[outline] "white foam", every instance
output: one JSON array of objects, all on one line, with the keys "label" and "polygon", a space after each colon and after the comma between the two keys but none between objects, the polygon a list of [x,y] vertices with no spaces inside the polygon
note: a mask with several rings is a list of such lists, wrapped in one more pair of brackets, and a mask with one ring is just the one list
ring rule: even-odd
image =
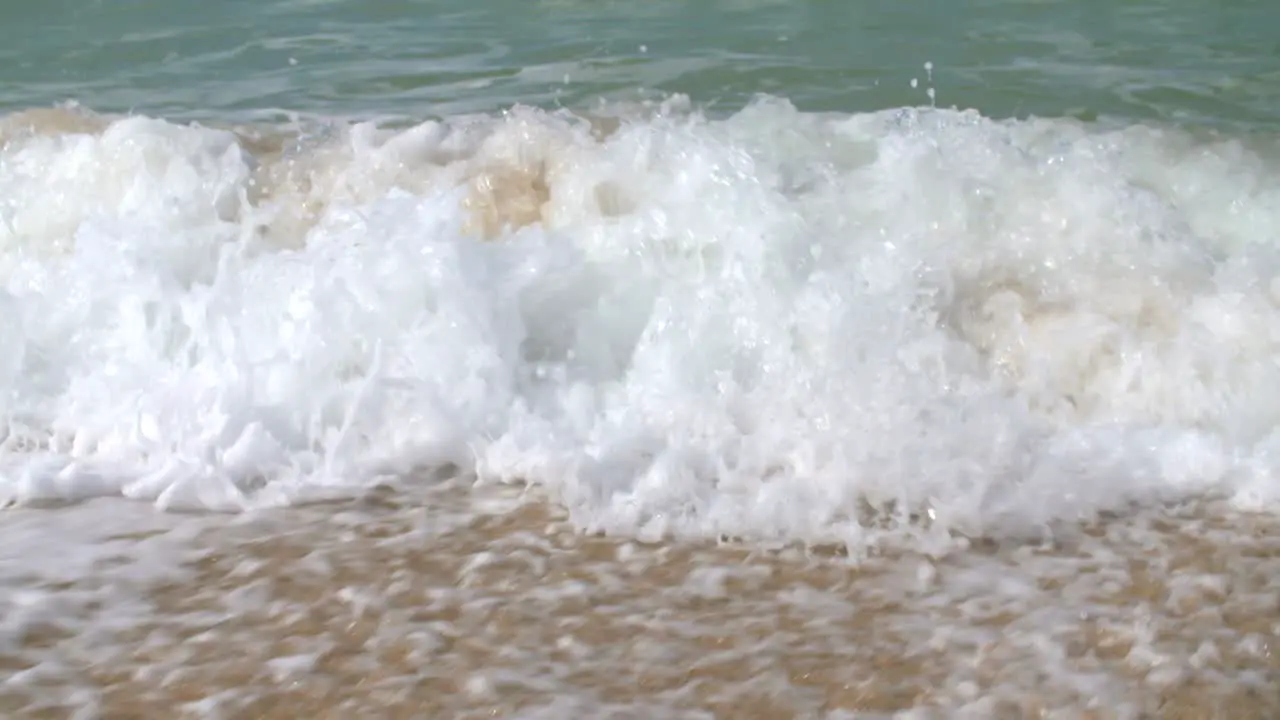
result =
[{"label": "white foam", "polygon": [[848,116],[804,114],[768,98],[727,119],[709,121],[674,100],[662,106],[615,110],[622,123],[606,136],[570,116],[518,108],[502,116],[458,118],[398,132],[360,124],[256,158],[233,133],[142,118],[117,119],[99,134],[55,133],[10,139],[0,152],[0,406],[10,429],[0,461],[0,496],[11,502],[119,494],[171,508],[241,509],[360,487],[387,473],[451,464],[484,480],[543,484],[580,525],[643,536],[670,532],[868,545],[908,536],[945,543],[946,532],[1030,534],[1106,510],[1218,494],[1259,512],[1277,507],[1280,319],[1274,230],[1280,223],[1275,142],[1195,138],[1178,130],[1139,126],[1106,129],[1063,120],[991,121],[969,112],[907,110]]}]

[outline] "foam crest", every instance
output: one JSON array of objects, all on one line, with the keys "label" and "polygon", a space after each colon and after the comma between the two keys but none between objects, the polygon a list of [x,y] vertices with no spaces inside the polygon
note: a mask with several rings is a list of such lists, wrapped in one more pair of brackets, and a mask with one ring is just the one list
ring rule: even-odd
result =
[{"label": "foam crest", "polygon": [[802,114],[780,99],[762,99],[731,118],[707,119],[678,99],[586,118],[519,107],[501,115],[452,118],[400,130],[364,123],[307,131],[216,129],[132,116],[53,132],[8,133],[0,154],[3,410],[8,426],[0,493],[13,502],[119,493],[169,507],[235,509],[302,500],[429,467],[453,466],[484,481],[537,483],[570,508],[580,527],[641,535],[672,533],[871,546],[908,539],[945,546],[952,534],[1029,535],[1122,508],[1221,494],[1255,510],[1274,508],[1280,402],[1280,287],[1273,229],[1280,224],[1274,142],[1199,136],[1161,127],[1103,127],[1063,120],[993,121],[968,112],[903,110],[850,116]]}]

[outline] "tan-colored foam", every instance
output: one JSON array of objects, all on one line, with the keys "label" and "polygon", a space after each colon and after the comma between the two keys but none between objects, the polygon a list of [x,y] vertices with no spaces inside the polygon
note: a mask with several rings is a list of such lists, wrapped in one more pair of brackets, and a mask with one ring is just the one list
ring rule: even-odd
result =
[{"label": "tan-colored foam", "polygon": [[[296,135],[271,128],[241,125],[227,128],[256,166],[246,195],[252,215],[241,217],[257,224],[270,247],[300,248],[310,231],[333,206],[356,205],[377,199],[393,189],[423,196],[460,186],[466,190],[461,204],[467,217],[462,231],[481,240],[492,240],[525,227],[549,222],[557,173],[574,144],[552,127],[532,124],[507,130],[498,124],[468,152],[417,152],[412,142],[397,144],[396,136],[385,130],[384,139],[396,149],[380,157],[373,151],[354,153],[345,131],[324,140],[300,140]],[[35,108],[0,117],[0,145],[19,138],[73,134],[101,134],[113,119],[72,108]],[[604,216],[624,213],[628,205],[616,187],[604,182],[594,193],[593,201]],[[587,118],[588,137],[602,142],[621,127],[616,118]]]},{"label": "tan-colored foam", "polygon": [[0,117],[0,147],[17,138],[35,136],[52,136],[74,134],[96,135],[101,133],[110,123],[110,118],[73,108],[50,107],[26,109]]},{"label": "tan-colored foam", "polygon": [[285,153],[280,146],[257,140],[251,148],[258,163],[250,196],[252,204],[271,210],[266,232],[276,245],[295,248],[304,244],[306,234],[334,203],[360,203],[375,199],[393,188],[419,195],[447,190],[452,183],[460,183],[467,191],[462,203],[468,219],[463,231],[482,240],[491,240],[506,232],[544,221],[544,210],[550,196],[545,162],[535,160],[525,164],[480,156],[457,158],[426,156],[371,164],[353,156],[349,147],[339,140],[313,146],[301,152]]},{"label": "tan-colored foam", "polygon": [[544,209],[551,198],[544,167],[541,163],[533,167],[499,166],[479,171],[468,184],[469,191],[463,203],[470,219],[465,231],[491,241],[504,231],[511,231],[544,221]]}]

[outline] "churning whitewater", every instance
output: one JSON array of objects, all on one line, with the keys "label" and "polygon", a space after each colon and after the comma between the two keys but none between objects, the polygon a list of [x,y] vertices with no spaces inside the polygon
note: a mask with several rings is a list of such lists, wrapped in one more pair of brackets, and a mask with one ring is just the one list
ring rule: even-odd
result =
[{"label": "churning whitewater", "polygon": [[709,118],[677,96],[657,105],[611,106],[590,117],[527,108],[405,126],[307,121],[281,128],[183,125],[145,117],[104,117],[74,109],[29,111],[0,120],[0,399],[6,430],[0,465],[0,499],[12,505],[118,494],[174,509],[238,510],[340,495],[377,482],[427,482],[432,468],[541,487],[584,528],[646,537],[662,534],[869,545],[907,540],[944,547],[951,535],[1032,536],[1104,513],[1218,495],[1244,508],[1271,512],[1280,498],[1280,242],[1280,144],[1272,137],[1199,136],[1173,128],[1050,120],[990,120],[971,112],[908,109],[853,115],[807,114],[767,97],[728,118]]}]

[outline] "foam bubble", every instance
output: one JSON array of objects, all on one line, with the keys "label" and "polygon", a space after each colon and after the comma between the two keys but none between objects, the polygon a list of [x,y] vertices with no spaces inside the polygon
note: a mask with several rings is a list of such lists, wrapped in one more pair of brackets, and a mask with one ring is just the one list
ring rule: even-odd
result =
[{"label": "foam bubble", "polygon": [[7,341],[0,355],[0,396],[7,426],[0,493],[10,503],[117,493],[174,508],[238,510],[351,490],[386,474],[451,465],[484,481],[539,483],[569,508],[579,526],[645,536],[673,533],[872,545],[887,540],[947,543],[948,533],[1030,534],[1124,507],[1221,494],[1261,512],[1275,508],[1275,431],[1280,405],[1274,228],[1280,220],[1275,143],[1268,139],[1196,137],[1169,127],[1088,125],[1066,120],[992,121],[970,112],[905,110],[847,116],[806,114],[767,98],[726,119],[706,119],[678,98],[656,105],[614,108],[593,119],[517,107],[499,116],[458,117],[399,130],[363,123],[296,135],[180,125],[138,116],[6,136],[0,154],[0,318]]}]

